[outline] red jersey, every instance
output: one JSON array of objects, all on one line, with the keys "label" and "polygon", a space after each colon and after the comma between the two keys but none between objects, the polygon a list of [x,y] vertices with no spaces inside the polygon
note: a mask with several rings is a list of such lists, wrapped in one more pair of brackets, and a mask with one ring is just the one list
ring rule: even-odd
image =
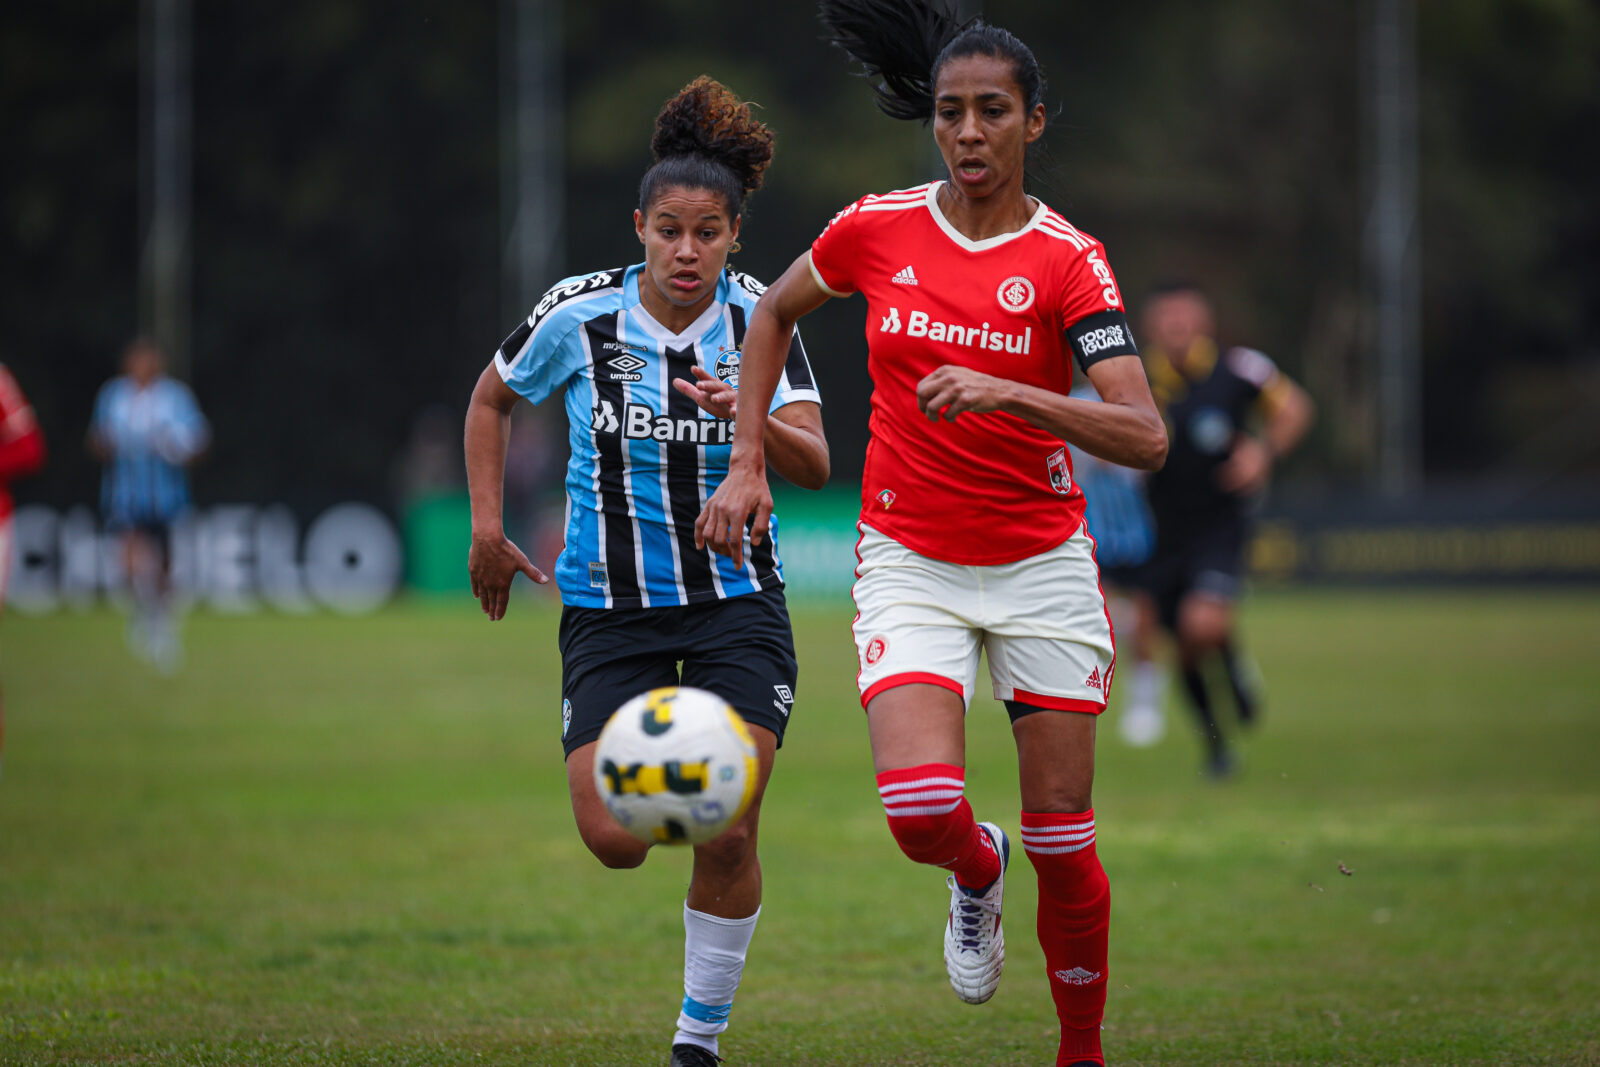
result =
[{"label": "red jersey", "polygon": [[1074,534],[1083,521],[1083,502],[1063,440],[1009,413],[963,413],[954,421],[932,421],[918,409],[916,387],[927,374],[948,363],[1066,395],[1073,381],[1072,352],[1084,366],[1113,355],[1137,354],[1124,316],[1121,296],[1100,244],[1041,203],[1022,230],[980,241],[968,240],[943,215],[936,200],[942,181],[917,188],[864,197],[837,215],[810,249],[813,276],[830,295],[864,294],[868,302],[868,366],[874,385],[863,485],[862,521],[925,556],[968,566],[1015,562],[1055,547]]},{"label": "red jersey", "polygon": [[[14,505],[7,485],[13,478],[30,473],[42,466],[44,458],[43,437],[32,409],[17,383],[4,366],[0,364],[0,522],[9,519]],[[6,562],[0,559],[0,567]]]}]

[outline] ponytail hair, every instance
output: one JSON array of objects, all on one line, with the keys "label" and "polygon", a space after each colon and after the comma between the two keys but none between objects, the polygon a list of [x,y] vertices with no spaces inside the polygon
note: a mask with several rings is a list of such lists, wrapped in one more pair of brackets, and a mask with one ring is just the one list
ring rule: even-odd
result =
[{"label": "ponytail hair", "polygon": [[947,0],[821,0],[819,15],[830,41],[860,64],[866,77],[881,79],[874,92],[878,108],[894,119],[929,121],[934,111],[934,89],[939,71],[950,60],[979,54],[1009,61],[1029,112],[1044,99],[1045,81],[1036,58],[1027,45],[1007,30],[986,24],[980,17],[962,23]]},{"label": "ponytail hair", "polygon": [[704,189],[720,194],[727,204],[730,220],[741,215],[745,199],[759,187],[773,155],[773,135],[767,126],[753,118],[749,103],[739,100],[731,90],[704,74],[685,87],[664,105],[657,117],[651,144],[654,162],[640,181],[639,210],[647,212],[655,199],[668,188]]}]

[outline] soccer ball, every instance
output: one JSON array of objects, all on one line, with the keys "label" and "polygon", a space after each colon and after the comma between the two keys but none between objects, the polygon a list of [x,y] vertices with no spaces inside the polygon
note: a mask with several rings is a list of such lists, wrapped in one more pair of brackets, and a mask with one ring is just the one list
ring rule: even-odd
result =
[{"label": "soccer ball", "polygon": [[649,691],[626,702],[610,718],[599,737],[594,764],[595,784],[610,813],[631,835],[647,843],[702,843],[718,837],[746,812],[758,778],[757,748],[743,720],[726,701],[708,691],[687,687],[667,687]]}]

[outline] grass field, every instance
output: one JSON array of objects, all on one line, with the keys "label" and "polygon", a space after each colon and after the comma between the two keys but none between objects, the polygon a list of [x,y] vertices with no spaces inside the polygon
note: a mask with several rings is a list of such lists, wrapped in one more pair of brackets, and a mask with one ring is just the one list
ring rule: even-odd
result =
[{"label": "grass field", "polygon": [[[559,685],[554,610],[525,599],[497,626],[465,607],[409,606],[369,618],[194,618],[185,673],[161,680],[129,660],[116,615],[7,617],[0,635],[9,727],[0,792],[0,1064],[661,1064],[681,990],[681,902],[688,856],[659,849],[640,871],[607,872],[589,857],[571,828],[559,754]],[[1600,1064],[1600,595],[1263,593],[1248,606],[1247,629],[1270,686],[1266,725],[1246,743],[1244,776],[1222,787],[1198,778],[1196,742],[1181,728],[1154,750],[1131,751],[1104,730],[1096,795],[1100,851],[1115,887],[1107,1053],[1113,1064]],[[1033,872],[1019,853],[1007,900],[1011,955],[998,997],[978,1009],[958,1003],[945,985],[939,945],[946,901],[941,873],[903,861],[883,825],[854,691],[847,608],[799,612],[800,703],[769,794],[763,828],[766,909],[723,1051],[732,1064],[1052,1064],[1055,1023],[1032,930]],[[1015,762],[1002,709],[984,699],[971,712],[968,792],[979,815],[1016,829]]]}]

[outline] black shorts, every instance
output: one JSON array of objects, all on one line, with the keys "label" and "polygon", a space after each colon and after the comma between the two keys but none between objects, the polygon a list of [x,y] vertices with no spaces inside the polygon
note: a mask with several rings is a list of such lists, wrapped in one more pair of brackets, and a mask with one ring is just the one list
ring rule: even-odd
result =
[{"label": "black shorts", "polygon": [[723,697],[748,722],[773,731],[781,747],[795,692],[798,668],[783,590],[773,589],[687,606],[633,609],[563,608],[558,638],[563,667],[563,745],[565,754],[596,740],[612,713],[630,698],[654,688],[681,685],[704,689]]},{"label": "black shorts", "polygon": [[1153,558],[1141,567],[1136,585],[1151,595],[1157,607],[1162,624],[1170,631],[1176,631],[1179,609],[1183,600],[1193,594],[1230,602],[1238,598],[1243,574],[1243,553],[1249,532],[1249,520],[1232,515],[1211,520],[1189,520],[1183,523],[1158,524],[1158,543]]},{"label": "black shorts", "polygon": [[173,521],[169,519],[120,517],[106,520],[106,528],[108,532],[120,536],[137,535],[143,538],[157,550],[162,570],[170,568],[171,544]]}]

